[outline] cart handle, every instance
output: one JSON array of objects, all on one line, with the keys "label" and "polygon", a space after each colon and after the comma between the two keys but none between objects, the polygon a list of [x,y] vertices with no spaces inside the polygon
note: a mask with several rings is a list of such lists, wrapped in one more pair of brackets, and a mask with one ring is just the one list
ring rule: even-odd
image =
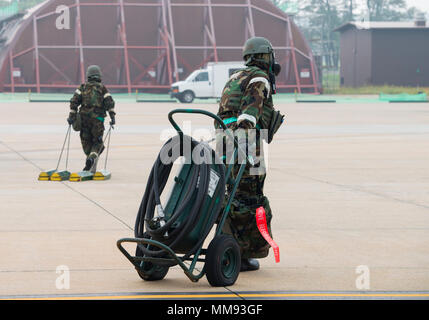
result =
[{"label": "cart handle", "polygon": [[205,110],[197,109],[175,109],[168,113],[168,118],[170,122],[174,128],[178,133],[180,137],[183,137],[183,132],[178,124],[174,121],[173,116],[173,115],[177,113],[181,113],[190,114],[188,113],[196,114],[200,114],[205,115],[214,119],[227,134],[233,139],[234,145],[237,149],[238,147],[238,142],[237,138],[232,135],[223,121],[220,117],[212,113]]},{"label": "cart handle", "polygon": [[[205,110],[197,109],[177,109],[170,111],[168,115],[168,118],[170,122],[181,138],[183,138],[183,132],[177,123],[173,120],[173,115],[177,113],[183,113],[187,114],[191,113],[196,114],[200,114],[208,116],[212,118],[219,123],[219,124],[224,131],[233,139],[234,145],[237,149],[239,149],[246,154],[245,150],[241,149],[238,143],[238,139],[230,132],[221,118],[214,114]],[[254,165],[254,161],[252,157],[253,156],[248,155],[247,158],[251,165],[253,166]]]},{"label": "cart handle", "polygon": [[172,111],[168,114],[168,118],[170,122],[174,128],[179,134],[179,135],[183,135],[183,132],[177,123],[173,120],[173,115],[177,113],[183,113],[187,114],[191,113],[196,114],[200,114],[208,116],[212,118],[219,123],[223,130],[227,130],[227,128],[221,118],[214,114],[210,112],[204,110],[198,109],[176,109]]}]

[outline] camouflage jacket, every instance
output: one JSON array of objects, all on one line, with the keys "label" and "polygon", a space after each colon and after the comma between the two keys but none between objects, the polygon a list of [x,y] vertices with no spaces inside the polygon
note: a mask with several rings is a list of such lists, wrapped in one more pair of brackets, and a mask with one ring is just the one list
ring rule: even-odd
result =
[{"label": "camouflage jacket", "polygon": [[263,129],[267,129],[272,115],[272,110],[274,110],[271,92],[271,85],[267,73],[257,66],[250,66],[233,74],[225,85],[219,107],[218,116],[222,119],[237,117],[237,124],[247,129],[257,127]]},{"label": "camouflage jacket", "polygon": [[115,109],[114,111],[115,102],[106,88],[101,82],[97,81],[90,81],[81,85],[75,92],[73,96],[70,101],[70,105],[71,113],[75,113],[78,111],[78,107],[81,106],[79,112],[82,114],[86,114],[92,117],[100,117],[104,118],[107,111],[111,117],[115,115]]}]

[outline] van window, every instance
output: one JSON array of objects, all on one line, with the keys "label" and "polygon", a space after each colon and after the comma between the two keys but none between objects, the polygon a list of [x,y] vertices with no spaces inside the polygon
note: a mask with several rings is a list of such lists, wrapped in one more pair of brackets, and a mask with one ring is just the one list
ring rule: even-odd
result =
[{"label": "van window", "polygon": [[243,68],[231,68],[233,69],[229,69],[229,77],[233,76],[231,75],[241,70],[243,70]]},{"label": "van window", "polygon": [[194,81],[198,82],[205,81],[209,81],[209,77],[208,72],[202,72],[196,76]]}]

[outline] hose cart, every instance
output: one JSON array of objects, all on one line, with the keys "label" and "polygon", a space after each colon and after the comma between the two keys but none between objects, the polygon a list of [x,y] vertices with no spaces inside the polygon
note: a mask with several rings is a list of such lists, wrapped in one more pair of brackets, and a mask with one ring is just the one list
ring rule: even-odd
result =
[{"label": "hose cart", "polygon": [[[246,164],[241,164],[236,178],[232,179],[232,165],[224,165],[214,150],[205,142],[198,142],[185,134],[173,119],[173,115],[178,113],[193,114],[201,114],[213,118],[234,141],[234,158],[238,153],[238,142],[219,117],[207,111],[194,109],[177,109],[169,112],[168,119],[179,135],[172,138],[163,146],[151,171],[143,198],[140,205],[135,223],[134,238],[125,238],[117,241],[118,248],[135,267],[140,277],[147,281],[163,280],[171,266],[179,265],[191,281],[196,282],[205,275],[212,286],[228,286],[234,284],[239,274],[241,259],[239,246],[232,236],[222,233],[222,228],[229,212],[232,201]],[[174,181],[171,193],[164,207],[161,202],[160,197],[168,181],[174,163],[180,156],[184,161]],[[203,248],[204,242],[216,223],[214,236],[207,248]],[[136,245],[135,255],[131,255],[124,247],[123,243],[132,243]],[[226,182],[233,185],[229,198],[225,200]],[[204,262],[204,268],[196,268],[197,262]],[[171,161],[161,161],[167,158]]]}]

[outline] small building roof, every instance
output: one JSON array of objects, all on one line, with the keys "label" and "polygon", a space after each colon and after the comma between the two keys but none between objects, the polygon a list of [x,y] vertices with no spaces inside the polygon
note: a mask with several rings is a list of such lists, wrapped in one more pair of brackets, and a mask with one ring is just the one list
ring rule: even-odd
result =
[{"label": "small building roof", "polygon": [[383,29],[429,29],[429,26],[416,26],[414,21],[399,22],[383,21],[352,21],[348,22],[333,30],[335,32],[341,32],[351,27],[354,27],[360,30]]}]

